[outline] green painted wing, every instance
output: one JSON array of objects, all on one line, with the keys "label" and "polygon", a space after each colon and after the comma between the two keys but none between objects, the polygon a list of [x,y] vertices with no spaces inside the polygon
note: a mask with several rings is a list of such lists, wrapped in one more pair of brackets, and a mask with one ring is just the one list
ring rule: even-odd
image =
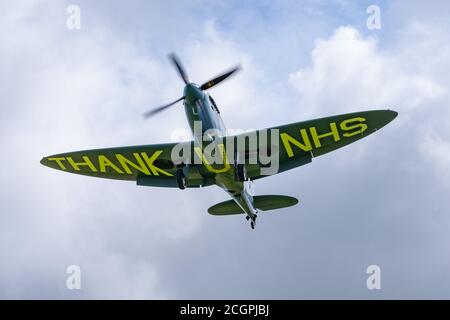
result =
[{"label": "green painted wing", "polygon": [[[255,207],[260,210],[265,211],[273,210],[283,208],[285,208],[296,205],[299,201],[297,199],[289,196],[277,195],[261,195],[253,197]],[[244,211],[238,205],[234,200],[229,200],[216,204],[208,209],[208,214],[220,216],[227,215],[244,214]]]},{"label": "green painted wing", "polygon": [[[195,150],[192,142],[177,144],[173,143],[88,150],[66,153],[45,157],[41,160],[42,164],[51,168],[67,172],[89,176],[112,179],[135,181],[140,185],[166,187],[177,187],[175,175],[177,169],[172,159],[172,152],[175,147],[185,147],[189,152],[189,160],[183,163],[192,163],[185,172],[189,187],[207,186],[213,184],[215,175],[233,168],[232,166],[209,164]],[[228,145],[228,141],[223,141],[224,153],[228,159],[234,157],[240,141],[244,141],[244,155],[238,155],[248,160],[263,149],[269,149],[262,154],[279,155],[279,169],[276,173],[285,171],[311,162],[311,159],[352,143],[380,129],[396,117],[398,113],[388,110],[379,110],[347,114],[295,123],[236,136],[232,136],[225,138],[234,142],[232,151]],[[257,158],[255,163],[246,165],[248,176],[254,180],[268,175],[262,171],[271,165]],[[257,142],[256,147],[245,143],[247,137],[252,134],[256,136]],[[279,134],[272,138],[271,133],[275,131]]]},{"label": "green painted wing", "polygon": [[[89,176],[112,179],[136,181],[142,177],[150,177],[154,186],[169,187],[176,187],[175,172],[176,168],[171,159],[171,150],[175,144],[169,144],[147,145],[87,150],[60,154],[44,157],[40,163],[51,168],[67,172]],[[150,185],[147,179],[145,182]]]},{"label": "green painted wing", "polygon": [[[368,111],[345,114],[284,125],[256,131],[258,142],[258,149],[246,149],[246,158],[251,157],[251,154],[259,153],[261,146],[265,149],[269,149],[273,154],[278,152],[279,158],[279,168],[278,173],[310,163],[314,157],[320,156],[352,143],[373,133],[383,127],[390,122],[397,116],[397,112],[389,110],[376,110],[372,111]],[[248,176],[254,179],[261,178],[267,176],[260,173],[262,167],[270,167],[258,161],[258,165],[248,165]],[[261,132],[265,132],[278,129],[279,137],[275,144],[268,133],[261,137]],[[241,138],[255,133],[256,132],[239,135],[237,138]]]}]

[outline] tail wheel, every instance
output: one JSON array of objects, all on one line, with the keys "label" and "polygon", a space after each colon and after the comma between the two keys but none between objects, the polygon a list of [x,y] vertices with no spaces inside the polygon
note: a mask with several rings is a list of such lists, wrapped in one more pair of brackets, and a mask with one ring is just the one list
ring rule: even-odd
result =
[{"label": "tail wheel", "polygon": [[237,164],[236,169],[236,175],[238,180],[240,181],[244,181],[248,180],[246,169],[244,164]]},{"label": "tail wheel", "polygon": [[176,181],[179,188],[179,189],[183,190],[185,189],[187,185],[186,178],[184,174],[182,169],[178,169],[176,172]]}]

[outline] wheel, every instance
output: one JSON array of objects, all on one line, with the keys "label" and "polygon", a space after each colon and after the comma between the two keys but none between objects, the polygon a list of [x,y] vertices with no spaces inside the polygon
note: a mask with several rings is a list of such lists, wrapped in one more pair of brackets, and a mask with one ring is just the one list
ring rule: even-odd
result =
[{"label": "wheel", "polygon": [[186,178],[181,168],[176,171],[176,181],[179,188],[179,189],[184,190],[186,187]]},{"label": "wheel", "polygon": [[255,225],[253,221],[251,223],[251,228],[254,229],[255,229]]},{"label": "wheel", "polygon": [[236,172],[237,180],[240,181],[246,181],[247,179],[247,174],[246,169],[244,164],[237,164],[236,168]]}]

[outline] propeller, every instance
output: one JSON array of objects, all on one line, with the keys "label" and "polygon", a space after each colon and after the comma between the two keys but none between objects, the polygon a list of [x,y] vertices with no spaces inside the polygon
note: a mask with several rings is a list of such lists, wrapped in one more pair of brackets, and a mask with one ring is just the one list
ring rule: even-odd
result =
[{"label": "propeller", "polygon": [[[233,74],[241,69],[239,65],[226,72],[210,80],[198,87],[202,90],[207,90],[215,86],[229,77]],[[173,53],[169,54],[169,58],[178,72],[183,81],[186,85],[190,83],[186,72],[178,57]],[[142,115],[146,119],[159,113],[163,111],[181,101],[185,99],[184,96],[168,104],[158,107],[147,112]]]},{"label": "propeller", "polygon": [[185,71],[185,70],[177,56],[173,53],[169,54],[169,56],[170,59],[174,65],[185,84],[189,84],[189,80],[186,72]]},{"label": "propeller", "polygon": [[166,109],[183,100],[185,97],[183,96],[175,101],[165,105],[159,107],[149,111],[143,114],[143,116],[146,120],[147,119],[152,116],[160,112],[165,110]]},{"label": "propeller", "polygon": [[239,66],[237,66],[235,67],[229,71],[224,73],[221,75],[211,80],[210,80],[202,85],[200,87],[201,90],[207,90],[213,87],[221,82],[230,76],[234,73],[240,70],[242,68]]}]

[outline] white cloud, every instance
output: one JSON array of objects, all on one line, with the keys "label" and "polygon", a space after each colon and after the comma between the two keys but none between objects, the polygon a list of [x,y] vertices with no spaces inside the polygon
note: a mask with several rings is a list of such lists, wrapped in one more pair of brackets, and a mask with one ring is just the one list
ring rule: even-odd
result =
[{"label": "white cloud", "polygon": [[429,128],[423,136],[423,140],[419,146],[419,150],[424,156],[428,160],[428,164],[435,169],[438,170],[438,174],[447,179],[450,174],[450,141],[443,137],[433,130]]},{"label": "white cloud", "polygon": [[[48,1],[37,1],[28,5],[23,1],[8,10],[8,19],[3,21],[1,67],[8,71],[0,75],[0,83],[9,86],[7,95],[3,95],[2,100],[8,114],[1,122],[1,145],[4,153],[12,156],[0,160],[1,165],[10,169],[1,173],[2,211],[11,213],[1,226],[3,264],[0,271],[1,297],[122,297],[163,298],[174,293],[157,288],[161,251],[195,234],[204,222],[208,205],[224,200],[225,194],[216,188],[185,191],[137,187],[133,183],[99,180],[53,172],[38,163],[44,155],[81,149],[164,142],[170,140],[173,131],[187,123],[181,106],[145,123],[140,113],[181,95],[182,86],[168,61],[161,63],[132,42],[84,19],[80,31],[70,31],[65,28],[65,6]],[[193,80],[205,81],[237,63],[243,63],[243,72],[212,92],[225,114],[232,115],[237,112],[249,119],[257,108],[256,79],[261,76],[253,66],[249,55],[240,50],[236,44],[218,31],[212,22],[206,22],[203,33],[193,35],[183,60]],[[65,267],[70,264],[79,264],[89,282],[79,294],[65,290]],[[35,273],[42,273],[39,281],[21,280]],[[34,292],[33,287],[47,287],[47,292]],[[17,204],[18,195],[26,201]],[[19,244],[11,248],[7,244],[12,242]],[[191,201],[200,196],[204,201]],[[15,30],[14,35],[5,30]]]},{"label": "white cloud", "polygon": [[192,81],[198,82],[199,84],[212,78],[224,71],[238,64],[242,65],[242,70],[227,81],[217,87],[210,90],[210,93],[218,103],[223,117],[231,120],[225,123],[229,123],[231,129],[247,129],[252,126],[251,118],[255,119],[255,113],[259,110],[263,109],[268,106],[268,101],[263,100],[269,95],[267,93],[261,96],[261,81],[265,76],[263,72],[255,66],[252,56],[248,53],[243,51],[238,44],[217,29],[213,20],[206,21],[203,33],[191,36],[186,58],[187,69],[192,76]]},{"label": "white cloud", "polygon": [[289,82],[299,93],[301,109],[308,114],[329,114],[370,109],[383,109],[388,108],[400,111],[425,106],[424,103],[437,98],[442,94],[443,88],[431,78],[406,69],[401,62],[402,57],[389,52],[384,52],[378,48],[378,40],[374,37],[364,37],[352,26],[338,28],[329,39],[318,39],[311,55],[311,66],[298,70],[290,75]]},{"label": "white cloud", "polygon": [[[161,90],[167,82],[166,67],[144,53],[130,41],[119,37],[100,27],[82,25],[81,31],[68,31],[62,22],[66,19],[65,6],[39,0],[32,5],[21,4],[8,9],[8,19],[3,21],[1,67],[9,72],[0,74],[0,82],[9,88],[7,94],[2,96],[2,106],[7,114],[1,121],[2,134],[0,138],[3,154],[9,155],[0,160],[2,167],[9,169],[0,173],[2,194],[1,198],[3,218],[0,228],[2,241],[0,277],[2,297],[55,297],[59,295],[67,297],[165,297],[166,293],[156,289],[158,244],[171,243],[192,235],[201,223],[203,204],[191,204],[192,192],[179,193],[175,190],[140,188],[133,184],[90,179],[53,172],[39,164],[41,158],[49,154],[80,149],[169,141],[171,129],[164,121],[143,122],[141,112],[165,101],[174,92]],[[65,269],[68,264],[79,264],[85,276],[91,280],[79,296],[65,290]],[[184,121],[184,113],[166,114],[165,121],[176,119]],[[37,292],[33,290],[36,286],[47,287],[47,292]],[[25,279],[34,274],[41,279]],[[181,207],[186,208],[175,214],[166,214],[177,211]]]},{"label": "white cloud", "polygon": [[[239,6],[246,25],[255,26],[254,39],[246,39],[243,25],[234,25],[242,34],[241,40],[255,40],[255,50],[248,52],[231,32],[205,20],[201,13],[178,9],[185,19],[164,16],[161,12],[171,12],[171,3],[164,11],[149,10],[159,21],[141,32],[159,34],[148,38],[161,39],[176,32],[176,41],[157,42],[146,45],[121,30],[131,21],[112,21],[118,28],[107,28],[99,16],[99,11],[109,18],[107,5],[95,9],[86,2],[81,6],[85,14],[80,32],[70,32],[65,27],[65,6],[49,1],[14,1],[1,8],[0,95],[3,114],[0,120],[0,141],[2,149],[0,180],[1,223],[0,228],[0,296],[8,298],[120,298],[213,297],[272,298],[327,297],[372,297],[364,289],[366,261],[379,263],[394,271],[382,294],[393,297],[448,296],[446,266],[448,215],[448,190],[437,186],[448,181],[445,172],[449,169],[447,109],[448,45],[439,29],[424,22],[388,46],[375,37],[363,36],[353,27],[339,27],[330,37],[317,40],[309,64],[291,74],[289,82],[300,96],[294,107],[289,90],[278,92],[287,83],[266,70],[290,70],[294,56],[306,54],[292,49],[310,46],[297,38],[303,29],[294,30],[295,21],[289,21],[270,37],[255,28],[267,23],[258,14],[247,19],[245,8]],[[224,200],[225,194],[213,188],[184,191],[138,187],[134,184],[75,176],[53,171],[38,164],[42,155],[78,149],[169,141],[173,130],[185,125],[184,112],[174,109],[149,122],[139,119],[142,112],[179,96],[183,85],[164,57],[157,54],[156,46],[164,51],[177,50],[193,80],[200,82],[237,63],[242,63],[244,70],[222,86],[211,90],[229,127],[253,127],[264,121],[268,125],[343,112],[389,107],[400,111],[400,116],[387,129],[369,141],[370,149],[361,149],[362,143],[324,157],[307,167],[256,182],[260,193],[280,192],[300,197],[302,204],[279,214],[265,214],[256,233],[248,233],[247,226],[237,217],[219,219],[207,217],[207,206]],[[66,266],[79,263],[83,276],[81,292],[70,292],[65,288]],[[408,285],[408,281],[430,271],[429,283]],[[129,4],[140,10],[129,11],[128,19],[144,11],[143,3]],[[321,20],[327,20],[327,8],[321,6]],[[144,3],[151,9],[159,8],[159,3]],[[288,17],[301,20],[295,10]],[[434,266],[416,265],[417,261],[424,261]],[[420,41],[411,36],[411,32],[420,34]],[[435,166],[439,175],[429,175]],[[307,30],[324,30],[318,22],[318,27]],[[283,41],[271,43],[279,36]]]}]

